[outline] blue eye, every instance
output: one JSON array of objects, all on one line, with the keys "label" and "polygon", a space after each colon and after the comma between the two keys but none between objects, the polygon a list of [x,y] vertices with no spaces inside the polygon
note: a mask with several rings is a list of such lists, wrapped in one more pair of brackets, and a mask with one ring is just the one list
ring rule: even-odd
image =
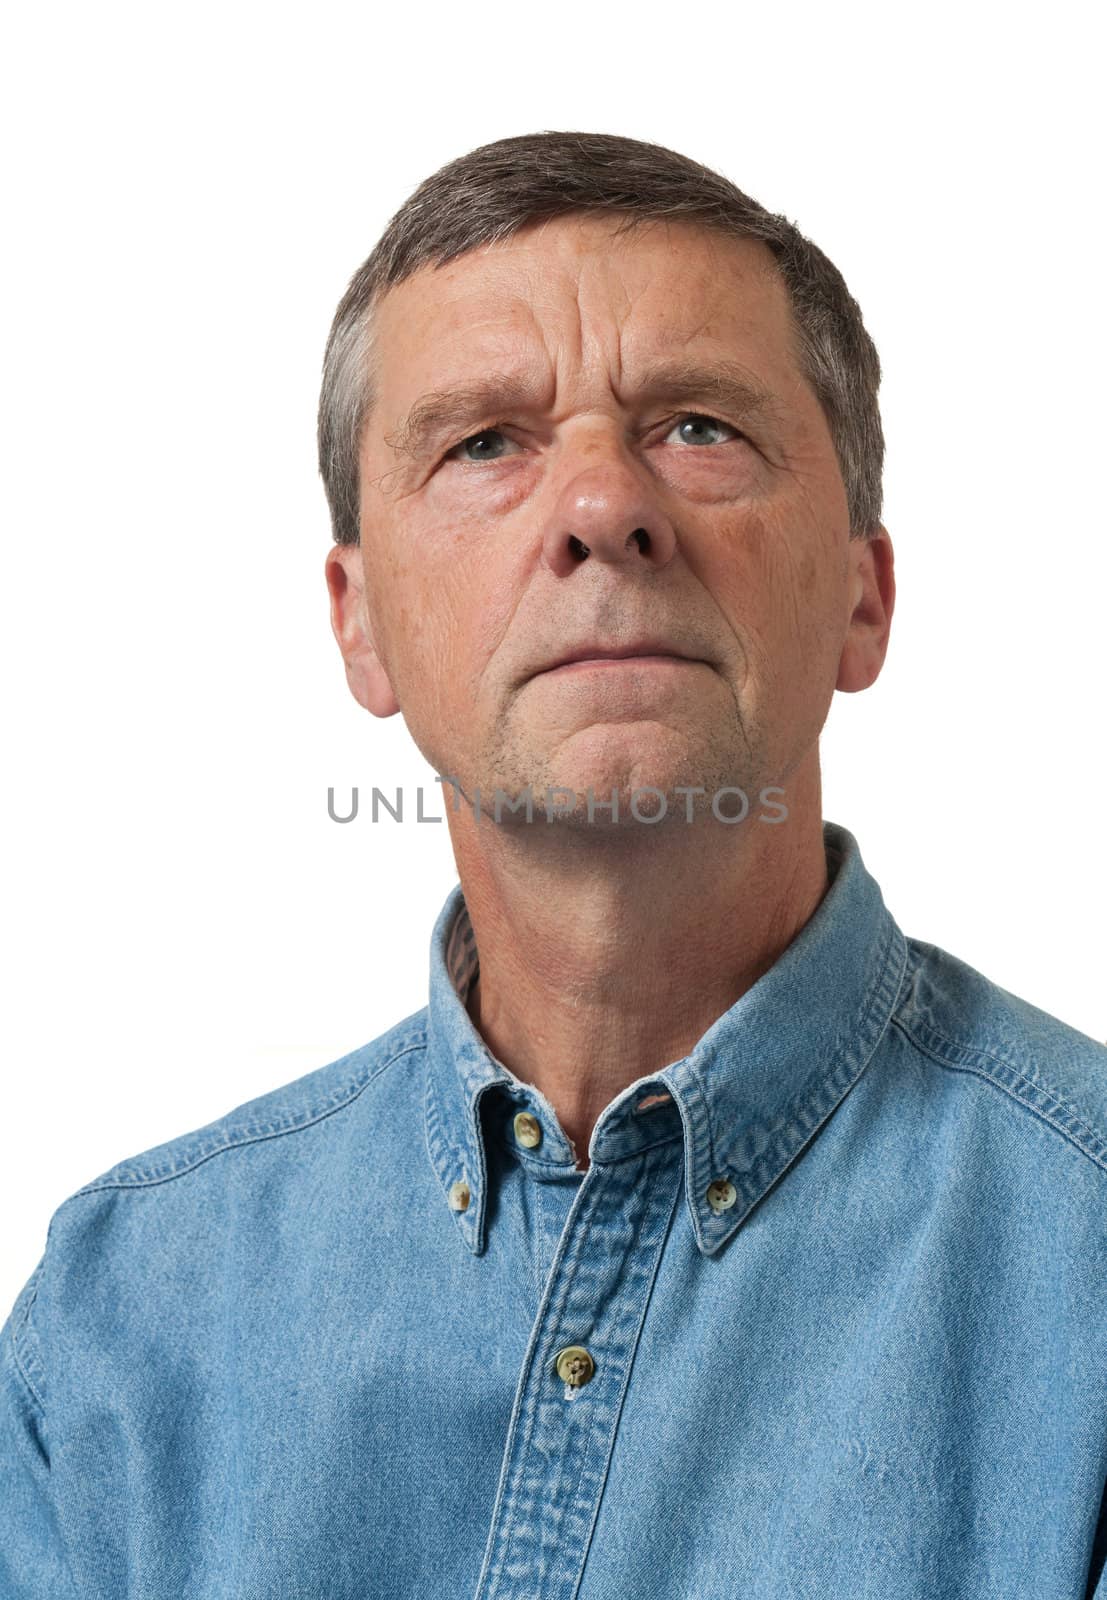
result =
[{"label": "blue eye", "polygon": [[[488,427],[468,436],[460,441],[447,452],[445,459],[474,464],[502,459],[505,454],[516,453],[521,447],[507,437],[500,428]],[[672,438],[672,432],[680,431],[683,443],[710,445],[726,442],[727,436],[739,438],[738,431],[728,424],[706,414],[688,413],[676,424],[668,437]]]},{"label": "blue eye", "polygon": [[512,443],[498,428],[486,428],[462,440],[448,452],[448,458],[456,457],[462,460],[474,462],[500,459],[502,452],[483,448],[475,455],[460,454],[475,446],[487,446],[489,442],[499,441],[500,445],[507,445]]},{"label": "blue eye", "polygon": [[[675,425],[675,430],[681,430],[685,443],[698,443],[710,445],[722,442],[719,438],[703,437],[703,428],[717,432],[721,430],[737,437],[737,431],[729,425],[705,414],[691,413]],[[683,433],[686,429],[700,429],[700,437]]]}]

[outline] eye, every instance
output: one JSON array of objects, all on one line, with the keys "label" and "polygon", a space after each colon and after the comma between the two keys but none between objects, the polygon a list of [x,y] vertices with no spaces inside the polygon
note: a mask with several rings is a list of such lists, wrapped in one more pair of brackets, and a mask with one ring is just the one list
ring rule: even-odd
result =
[{"label": "eye", "polygon": [[[475,462],[501,459],[504,452],[500,446],[511,446],[518,448],[499,428],[489,427],[466,437],[448,451],[445,459],[467,462]],[[472,455],[467,454],[471,447],[477,452]]]},{"label": "eye", "polygon": [[730,425],[706,414],[690,413],[681,419],[667,437],[671,437],[672,432],[680,432],[684,443],[711,445],[726,441],[717,437],[711,437],[712,432],[717,435],[721,431],[737,438],[742,436]]}]

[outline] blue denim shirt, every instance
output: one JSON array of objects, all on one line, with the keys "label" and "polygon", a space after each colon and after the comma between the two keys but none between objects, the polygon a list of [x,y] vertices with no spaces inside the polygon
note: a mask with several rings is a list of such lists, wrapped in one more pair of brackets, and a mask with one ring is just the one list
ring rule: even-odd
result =
[{"label": "blue denim shirt", "polygon": [[280,1597],[520,1600],[799,1600],[1103,1600],[1107,1461],[1107,1049],[898,928],[848,831],[824,824],[831,889],[779,961],[677,1061],[627,1087],[598,1118],[583,1173],[547,1099],[492,1058],[463,1005],[468,927],[460,885],[451,891],[433,932],[429,1006],[338,1061],[110,1170],[57,1207],[42,1258],[2,1332],[0,1595],[6,1600],[256,1600]]}]

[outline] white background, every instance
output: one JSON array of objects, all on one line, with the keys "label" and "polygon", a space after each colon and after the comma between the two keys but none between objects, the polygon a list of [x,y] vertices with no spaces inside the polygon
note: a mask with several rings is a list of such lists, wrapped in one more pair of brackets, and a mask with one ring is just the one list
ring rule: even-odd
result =
[{"label": "white background", "polygon": [[400,720],[372,720],[349,697],[329,627],[322,567],[330,531],[313,448],[320,359],[336,301],[396,207],[438,165],[489,139],[550,128],[618,132],[667,144],[718,168],[813,237],[842,269],[882,354],[887,458],[885,518],[896,548],[899,595],[886,671],[869,693],[836,697],[824,739],[824,815],[852,828],[898,922],[1095,1037],[1106,1038],[1104,817],[1102,143],[1090,8],[804,6],[610,8],[559,1],[558,6],[357,7],[24,7],[8,26],[4,85],[3,425],[4,977],[0,1143],[0,1321],[41,1254],[53,1208],[111,1165],[338,1057],[425,1004],[429,930],[455,875],[445,827],[328,820],[328,785],[437,793]]}]

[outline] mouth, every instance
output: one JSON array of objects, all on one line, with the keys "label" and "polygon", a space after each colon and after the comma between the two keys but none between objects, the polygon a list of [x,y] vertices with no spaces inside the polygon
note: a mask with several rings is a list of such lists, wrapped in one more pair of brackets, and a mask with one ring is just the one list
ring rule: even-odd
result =
[{"label": "mouth", "polygon": [[545,670],[543,675],[560,674],[594,670],[609,671],[631,668],[671,669],[701,664],[693,659],[664,653],[652,653],[621,656],[595,656],[578,658],[558,664]]},{"label": "mouth", "polygon": [[590,670],[616,671],[629,668],[671,670],[676,667],[706,664],[702,659],[691,657],[661,641],[647,640],[621,646],[586,645],[573,650],[540,670],[541,675]]}]

